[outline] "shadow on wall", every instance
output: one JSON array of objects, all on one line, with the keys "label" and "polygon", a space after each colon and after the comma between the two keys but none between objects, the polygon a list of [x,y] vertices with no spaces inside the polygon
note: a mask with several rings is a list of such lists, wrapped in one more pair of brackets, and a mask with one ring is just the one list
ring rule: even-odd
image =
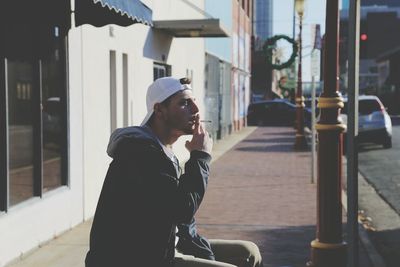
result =
[{"label": "shadow on wall", "polygon": [[153,29],[148,31],[143,50],[143,56],[147,58],[152,59],[159,62],[165,62],[167,61],[173,37],[165,32],[160,30]]}]

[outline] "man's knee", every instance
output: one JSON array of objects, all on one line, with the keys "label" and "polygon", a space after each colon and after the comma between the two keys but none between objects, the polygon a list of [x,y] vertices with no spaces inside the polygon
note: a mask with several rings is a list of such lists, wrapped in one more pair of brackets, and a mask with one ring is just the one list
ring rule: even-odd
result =
[{"label": "man's knee", "polygon": [[175,257],[175,262],[174,267],[238,267],[236,266],[228,263],[209,260],[194,257],[194,256],[177,253]]},{"label": "man's knee", "polygon": [[258,246],[254,243],[250,241],[236,240],[210,240],[211,246],[215,254],[217,260],[228,262],[236,265],[242,267],[262,267],[262,258]]}]

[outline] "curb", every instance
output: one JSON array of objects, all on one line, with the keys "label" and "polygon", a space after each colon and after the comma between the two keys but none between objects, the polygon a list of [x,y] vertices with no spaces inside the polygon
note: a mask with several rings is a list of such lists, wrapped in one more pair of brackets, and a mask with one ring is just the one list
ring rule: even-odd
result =
[{"label": "curb", "polygon": [[[363,246],[367,253],[368,259],[369,257],[371,264],[372,262],[373,267],[386,267],[386,265],[381,255],[378,253],[369,237],[366,229],[358,222],[359,236],[359,240],[361,241],[361,245]],[[343,188],[342,191],[342,200],[341,200],[343,208],[347,211],[347,193]],[[365,178],[359,173],[358,172],[359,177],[362,177],[365,181]]]}]

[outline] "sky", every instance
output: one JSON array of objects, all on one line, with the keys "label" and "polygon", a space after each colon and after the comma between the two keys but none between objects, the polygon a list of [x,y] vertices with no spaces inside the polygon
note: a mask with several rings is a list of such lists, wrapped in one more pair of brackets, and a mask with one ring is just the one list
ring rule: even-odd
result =
[{"label": "sky", "polygon": [[[321,32],[321,36],[325,31],[325,18],[326,0],[305,0],[305,8],[303,21],[302,42],[304,48],[303,53],[303,62],[302,60],[303,68],[303,81],[311,81],[310,57],[309,54],[311,51],[310,47],[311,43],[311,24],[320,24]],[[293,37],[293,20],[294,0],[273,0],[273,35],[284,34]],[[296,38],[299,30],[298,23],[298,18],[296,13]]]}]

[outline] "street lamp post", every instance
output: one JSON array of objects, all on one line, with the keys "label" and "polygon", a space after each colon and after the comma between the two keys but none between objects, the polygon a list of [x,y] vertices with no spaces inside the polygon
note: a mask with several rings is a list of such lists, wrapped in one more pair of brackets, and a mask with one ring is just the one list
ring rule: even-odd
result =
[{"label": "street lamp post", "polygon": [[306,266],[321,267],[346,267],[346,260],[347,244],[343,241],[342,224],[342,206],[341,201],[342,183],[342,133],[346,127],[339,118],[339,110],[344,106],[342,97],[339,91],[338,75],[339,37],[339,7],[338,0],[330,0],[326,2],[326,25],[324,47],[324,86],[322,94],[318,101],[318,106],[320,109],[320,115],[316,127],[318,134],[318,160],[317,183],[317,222],[316,239],[311,242],[311,260]]},{"label": "street lamp post", "polygon": [[304,99],[302,91],[302,21],[304,13],[304,6],[305,0],[295,0],[295,9],[298,15],[299,19],[299,47],[298,76],[296,98],[296,129],[295,150],[303,150],[307,148],[307,142],[304,133]]}]

